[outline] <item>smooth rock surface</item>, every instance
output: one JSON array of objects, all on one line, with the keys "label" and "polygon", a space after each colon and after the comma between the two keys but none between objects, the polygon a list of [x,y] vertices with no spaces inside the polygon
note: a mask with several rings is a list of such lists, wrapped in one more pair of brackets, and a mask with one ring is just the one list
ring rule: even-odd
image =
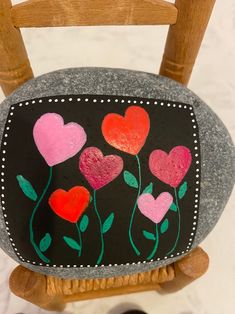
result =
[{"label": "smooth rock surface", "polygon": [[[198,226],[192,248],[196,247],[207,235],[211,231],[218,220],[226,204],[234,184],[235,174],[235,153],[232,141],[225,127],[221,121],[209,107],[189,90],[183,86],[174,81],[154,74],[129,70],[105,68],[72,68],[48,73],[27,82],[4,101],[1,105],[2,108],[0,125],[2,130],[6,119],[9,106],[15,103],[30,99],[48,96],[78,94],[82,94],[134,96],[167,100],[191,104],[194,108],[199,130],[199,134],[201,154],[201,182]],[[0,227],[0,245],[10,256],[23,265],[33,270],[47,274],[58,276],[65,278],[96,278],[120,275],[144,271],[168,264],[182,257],[176,257],[144,264],[111,266],[100,267],[66,268],[35,266],[31,264],[23,262],[16,257],[8,238],[1,212]]]}]

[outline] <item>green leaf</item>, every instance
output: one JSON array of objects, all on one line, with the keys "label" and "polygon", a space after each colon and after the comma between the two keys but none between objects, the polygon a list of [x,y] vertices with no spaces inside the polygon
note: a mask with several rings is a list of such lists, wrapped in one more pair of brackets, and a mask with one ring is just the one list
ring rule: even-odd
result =
[{"label": "green leaf", "polygon": [[75,250],[80,251],[81,249],[80,245],[73,239],[69,237],[65,236],[63,238],[65,242],[66,242],[68,246]]},{"label": "green leaf", "polygon": [[48,233],[46,233],[44,237],[41,240],[39,244],[39,249],[40,247],[41,252],[45,252],[50,246],[52,241],[51,235]]},{"label": "green leaf", "polygon": [[160,230],[160,231],[162,234],[166,232],[167,231],[169,226],[169,222],[167,218],[166,218],[161,225]]},{"label": "green leaf", "polygon": [[179,198],[182,199],[186,193],[187,189],[187,182],[185,181],[180,187],[178,193]]},{"label": "green leaf", "polygon": [[142,193],[142,194],[147,193],[152,194],[153,190],[153,183],[152,182],[147,186],[146,186]]},{"label": "green leaf", "polygon": [[107,218],[103,224],[102,231],[103,234],[107,232],[111,228],[114,218],[114,213],[111,213]]},{"label": "green leaf", "polygon": [[80,230],[81,232],[85,232],[87,228],[89,223],[89,219],[88,216],[84,214],[80,222],[80,226],[79,224]]},{"label": "green leaf", "polygon": [[124,171],[124,179],[126,183],[130,186],[134,188],[138,188],[138,182],[136,178],[133,174],[128,171]]},{"label": "green leaf", "polygon": [[170,211],[171,210],[175,212],[177,212],[177,207],[175,203],[173,202],[170,207]]},{"label": "green leaf", "polygon": [[36,201],[38,196],[37,195],[37,194],[29,181],[25,179],[22,175],[17,175],[16,178],[18,182],[21,189],[25,195],[29,198],[34,201]]},{"label": "green leaf", "polygon": [[89,200],[90,204],[93,200],[93,198],[90,194],[90,202]]},{"label": "green leaf", "polygon": [[154,241],[156,239],[154,234],[149,232],[145,230],[143,230],[143,234],[145,238],[149,240],[153,240]]}]

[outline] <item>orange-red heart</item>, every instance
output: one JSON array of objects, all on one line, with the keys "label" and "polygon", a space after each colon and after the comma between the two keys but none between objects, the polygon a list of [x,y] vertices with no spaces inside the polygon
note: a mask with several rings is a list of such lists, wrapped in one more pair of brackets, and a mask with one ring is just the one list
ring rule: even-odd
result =
[{"label": "orange-red heart", "polygon": [[58,189],[51,194],[49,198],[49,204],[52,210],[59,216],[64,219],[73,223],[76,223],[79,219],[87,207],[89,203],[90,198],[90,194],[88,190],[82,186],[76,186],[67,191],[62,189]]},{"label": "orange-red heart", "polygon": [[105,116],[102,125],[102,132],[105,139],[110,145],[120,150],[130,154],[135,155],[139,153],[145,142],[150,128],[150,121],[148,113],[140,106],[130,106],[126,111],[124,117],[118,114],[112,113]]}]

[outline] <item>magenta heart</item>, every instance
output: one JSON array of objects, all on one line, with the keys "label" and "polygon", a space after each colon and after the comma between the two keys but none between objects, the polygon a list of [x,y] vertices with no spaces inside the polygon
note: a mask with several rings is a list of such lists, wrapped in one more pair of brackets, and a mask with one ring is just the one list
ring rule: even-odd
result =
[{"label": "magenta heart", "polygon": [[147,193],[142,194],[138,199],[137,203],[141,213],[155,223],[160,223],[163,218],[166,214],[170,207],[173,201],[173,198],[171,194],[167,192],[162,192],[155,200],[154,198],[151,194]]},{"label": "magenta heart", "polygon": [[176,146],[171,150],[169,154],[161,150],[155,150],[150,154],[149,161],[149,167],[154,176],[156,176],[160,180],[165,183],[175,188],[179,185],[189,169],[192,159],[190,150],[184,146]]},{"label": "magenta heart", "polygon": [[122,158],[116,155],[112,155],[104,156],[100,150],[95,147],[89,147],[84,150],[80,156],[79,163],[79,168],[82,173],[92,187],[92,188],[96,190],[101,188],[109,183],[117,177],[121,172],[123,168],[123,162]]},{"label": "magenta heart", "polygon": [[72,122],[65,124],[63,118],[59,114],[55,113],[46,113],[39,118],[36,122],[33,129],[33,135],[35,143],[39,151],[49,166],[53,166],[57,164],[61,163],[77,154],[81,149],[85,143],[87,139],[86,134],[84,130],[78,123]]}]

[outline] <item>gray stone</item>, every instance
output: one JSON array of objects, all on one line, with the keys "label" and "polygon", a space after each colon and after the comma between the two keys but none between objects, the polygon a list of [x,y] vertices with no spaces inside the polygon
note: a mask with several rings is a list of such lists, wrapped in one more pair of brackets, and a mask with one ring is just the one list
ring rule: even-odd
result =
[{"label": "gray stone", "polygon": [[[133,96],[149,98],[158,98],[191,104],[194,108],[199,128],[199,132],[201,149],[201,173],[200,212],[197,230],[193,245],[194,248],[205,238],[214,227],[223,211],[233,188],[235,176],[235,151],[230,135],[222,122],[208,106],[192,92],[185,87],[174,81],[154,74],[143,72],[120,69],[102,68],[94,68],[74,68],[61,70],[46,74],[29,81],[4,100],[1,105],[0,122],[0,137],[1,139],[9,108],[12,104],[32,98],[47,96],[70,94],[101,94],[112,95]],[[0,208],[0,245],[3,250],[17,262],[35,271],[47,274],[68,278],[96,278],[122,275],[145,271],[168,264],[182,257],[172,258],[162,261],[143,264],[106,267],[88,268],[56,268],[37,266],[25,263],[18,259],[13,250],[6,231],[2,210]]]}]

